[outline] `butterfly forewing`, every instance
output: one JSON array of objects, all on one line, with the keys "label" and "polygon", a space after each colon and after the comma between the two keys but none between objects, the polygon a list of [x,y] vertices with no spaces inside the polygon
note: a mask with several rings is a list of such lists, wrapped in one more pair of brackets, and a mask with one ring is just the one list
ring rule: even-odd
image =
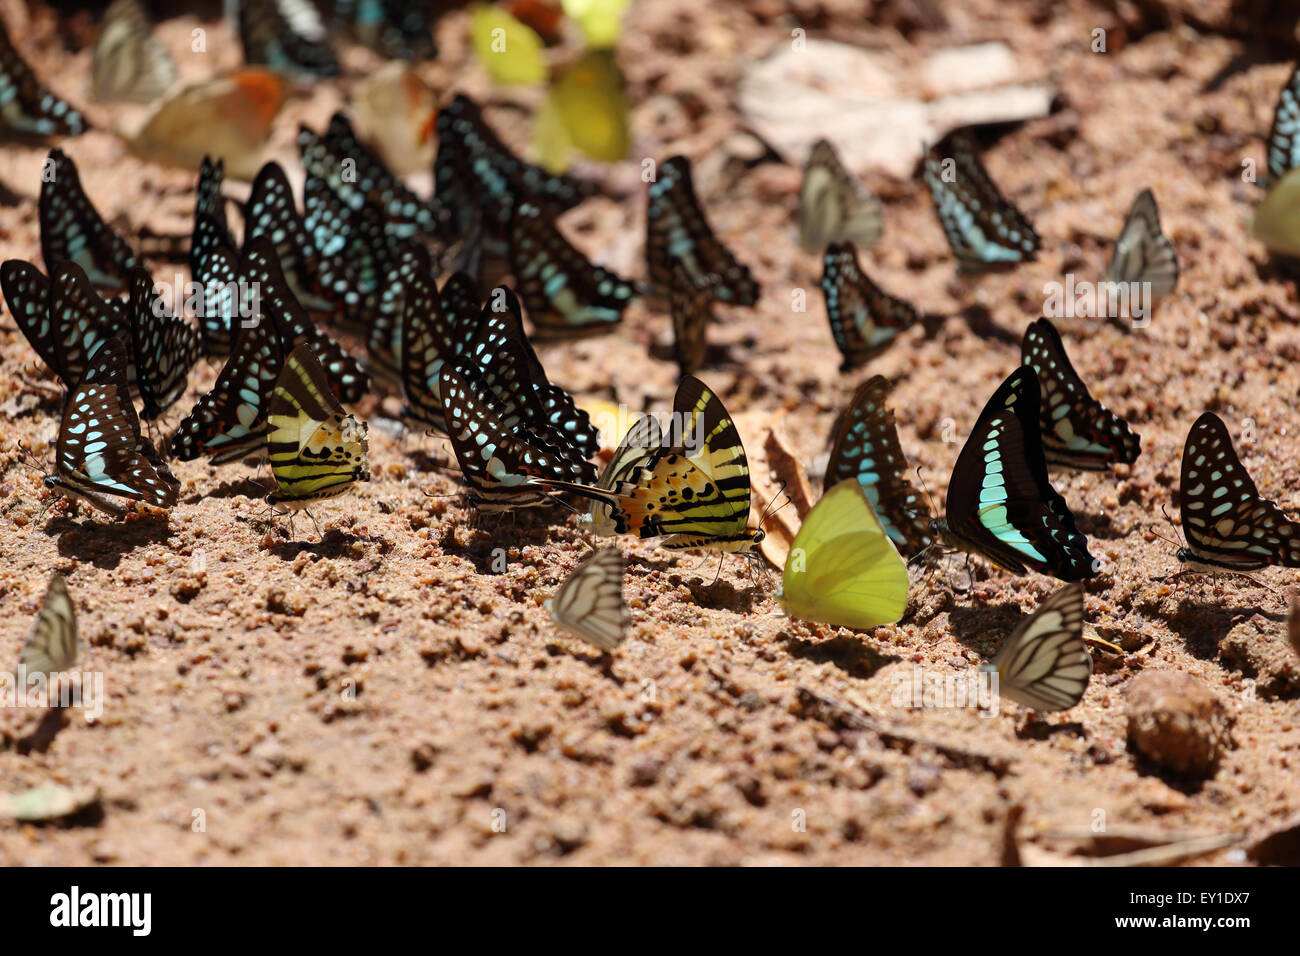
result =
[{"label": "butterfly forewing", "polygon": [[280,71],[308,76],[329,77],[339,75],[340,66],[336,56],[323,39],[324,31],[316,11],[307,0],[238,0],[238,31],[246,64],[264,64]]},{"label": "butterfly forewing", "polygon": [[153,37],[149,20],[138,0],[113,0],[104,16],[104,24],[93,53],[90,85],[91,95],[99,101],[124,101],[149,103],[164,95],[177,79],[176,65],[165,47]]},{"label": "butterfly forewing", "polygon": [[1285,86],[1280,91],[1267,143],[1267,165],[1271,187],[1276,184],[1288,171],[1300,165],[1300,65],[1292,71]]},{"label": "butterfly forewing", "polygon": [[22,136],[77,136],[91,127],[81,113],[42,85],[13,45],[4,23],[0,21],[0,128]]},{"label": "butterfly forewing", "polygon": [[692,374],[703,365],[707,354],[707,330],[712,320],[712,308],[713,296],[710,288],[696,286],[687,271],[678,264],[674,264],[670,274],[669,303],[674,335],[674,354],[682,375]]},{"label": "butterfly forewing", "polygon": [[821,138],[814,144],[805,168],[800,195],[800,241],[805,251],[819,255],[831,242],[849,242],[870,247],[879,239],[884,225],[879,201],[844,168],[830,142]]},{"label": "butterfly forewing", "polygon": [[658,289],[665,292],[670,287],[672,267],[677,263],[686,270],[695,285],[711,287],[718,301],[738,305],[754,305],[758,300],[759,286],[750,273],[716,237],[701,208],[693,187],[690,162],[684,156],[674,156],[662,163],[649,189],[646,251],[650,281]]},{"label": "butterfly forewing", "polygon": [[1140,453],[1140,437],[1131,431],[1127,423],[1094,399],[1070,362],[1058,332],[1048,319],[1041,317],[1027,328],[1022,344],[1022,364],[1031,367],[1037,375],[1041,396],[1040,422],[1043,449],[1047,462],[1087,470],[1105,470],[1113,463],[1133,463]]},{"label": "butterfly forewing", "polygon": [[39,199],[40,248],[47,268],[52,269],[56,263],[66,261],[78,264],[95,285],[118,289],[125,287],[130,270],[138,264],[138,259],[127,243],[106,224],[83,191],[76,166],[66,154],[55,148],[48,156]]},{"label": "butterfly forewing", "polygon": [[893,414],[885,404],[889,391],[888,381],[878,375],[858,387],[848,407],[837,422],[823,485],[828,489],[849,478],[860,484],[883,527],[900,552],[910,556],[921,552],[932,543],[928,525],[932,519],[929,508],[908,479],[909,467],[901,447]]},{"label": "butterfly forewing", "polygon": [[77,626],[75,608],[68,593],[65,579],[55,572],[51,577],[40,611],[20,655],[19,662],[26,675],[40,674],[49,675],[70,670],[75,664],[80,652],[80,644]]},{"label": "butterfly forewing", "polygon": [[603,650],[612,650],[622,643],[630,624],[630,617],[624,597],[625,560],[617,547],[599,549],[577,567],[548,603],[553,619],[573,634]]},{"label": "butterfly forewing", "polygon": [[979,157],[974,139],[966,131],[958,130],[929,150],[924,163],[924,175],[949,244],[963,270],[976,271],[1012,265],[1035,258],[1041,240],[1026,217],[1003,197],[987,173]]},{"label": "butterfly forewing", "polygon": [[137,372],[137,381],[143,405],[142,416],[146,419],[156,418],[184,394],[189,370],[197,360],[200,349],[199,334],[189,322],[171,312],[156,294],[152,276],[140,267],[131,273],[131,333]]},{"label": "butterfly forewing", "polygon": [[1033,614],[1019,625],[987,667],[998,673],[998,694],[1034,710],[1053,711],[1069,709],[1077,704],[1086,690],[1093,668],[1092,659],[1082,639],[1083,612],[1083,586],[1076,582],[1065,586],[1044,600]]},{"label": "butterfly forewing", "polygon": [[823,274],[821,282],[833,337],[843,357],[840,371],[847,371],[860,366],[886,349],[900,333],[918,321],[920,317],[911,305],[884,292],[868,278],[859,265],[856,250],[851,243],[836,243],[827,248],[823,257]]},{"label": "butterfly forewing", "polygon": [[1149,301],[1153,303],[1171,293],[1177,284],[1179,270],[1175,245],[1161,230],[1158,211],[1153,193],[1145,188],[1134,200],[1118,239],[1106,276],[1108,282],[1149,289]]},{"label": "butterfly forewing", "polygon": [[120,300],[105,300],[99,296],[84,271],[76,264],[64,262],[58,264],[51,276],[50,317],[55,363],[52,367],[68,386],[83,381],[95,355],[104,343],[112,339],[119,339],[125,348],[127,364],[132,362],[131,327],[128,305]]},{"label": "butterfly forewing", "polygon": [[1179,498],[1182,524],[1189,548],[1178,556],[1188,564],[1244,572],[1274,565],[1300,568],[1300,527],[1272,501],[1260,497],[1255,485],[1236,454],[1224,422],[1212,412],[1205,412],[1194,424],[1187,437],[1183,453]]}]

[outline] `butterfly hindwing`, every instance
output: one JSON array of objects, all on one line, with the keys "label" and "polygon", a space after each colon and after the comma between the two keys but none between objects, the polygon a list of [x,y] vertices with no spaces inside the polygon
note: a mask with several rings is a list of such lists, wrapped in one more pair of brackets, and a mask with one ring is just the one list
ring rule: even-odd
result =
[{"label": "butterfly hindwing", "polygon": [[877,375],[857,388],[849,405],[837,422],[823,484],[829,490],[848,478],[858,482],[888,535],[900,552],[909,556],[920,553],[932,543],[929,526],[932,516],[921,496],[908,480],[909,468],[901,447],[892,411],[885,405],[889,390],[888,380]]},{"label": "butterfly hindwing", "polygon": [[1002,384],[984,408],[959,455],[949,485],[945,520],[934,524],[954,547],[984,556],[1007,571],[1022,575],[1028,567],[1069,582],[1094,576],[1095,563],[1065,501],[1050,485],[1040,437],[1038,379],[1032,369],[1021,365]]},{"label": "butterfly hindwing", "polygon": [[1179,559],[1198,569],[1246,572],[1272,565],[1300,568],[1300,525],[1271,501],[1260,496],[1254,482],[1238,458],[1223,420],[1210,411],[1200,415],[1188,434],[1183,453],[1179,494],[1181,520],[1188,547],[1179,551]]},{"label": "butterfly hindwing", "polygon": [[1033,710],[1054,711],[1069,709],[1077,704],[1086,690],[1093,668],[1092,659],[1082,639],[1084,610],[1082,584],[1075,582],[1064,586],[1044,600],[1031,616],[1022,622],[1005,642],[991,662],[983,667],[998,673],[998,694]]}]

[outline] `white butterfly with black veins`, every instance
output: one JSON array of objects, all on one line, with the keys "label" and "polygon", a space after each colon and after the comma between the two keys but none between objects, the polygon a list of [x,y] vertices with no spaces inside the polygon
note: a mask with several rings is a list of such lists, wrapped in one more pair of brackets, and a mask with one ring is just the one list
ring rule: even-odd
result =
[{"label": "white butterfly with black veins", "polygon": [[845,169],[830,142],[820,138],[813,146],[805,170],[800,195],[800,241],[803,248],[810,253],[821,254],[831,242],[850,242],[862,246],[872,246],[880,237],[883,227],[881,207],[878,199]]},{"label": "white butterfly with black veins", "polygon": [[20,666],[28,676],[39,673],[46,675],[67,671],[75,664],[80,650],[75,611],[62,576],[55,572],[51,578],[41,609],[19,658]]},{"label": "white butterfly with black veins", "polygon": [[612,650],[623,642],[631,621],[623,593],[625,562],[621,552],[616,546],[596,551],[576,568],[546,605],[553,619],[562,629],[603,650]]},{"label": "white butterfly with black veins", "polygon": [[163,96],[177,80],[176,66],[166,49],[152,34],[150,20],[138,0],[114,0],[105,14],[104,24],[94,51],[90,81],[90,94],[98,101],[127,101],[149,103]]},{"label": "white butterfly with black veins", "polygon": [[990,662],[982,666],[982,670],[998,673],[998,694],[1033,710],[1044,711],[1066,710],[1076,705],[1086,690],[1093,668],[1092,660],[1082,638],[1083,609],[1083,587],[1077,582],[1066,585],[1044,600],[1033,614],[1019,625]]},{"label": "white butterfly with black veins", "polygon": [[1155,199],[1150,189],[1144,189],[1134,200],[1117,241],[1106,276],[1107,283],[1122,284],[1145,283],[1149,285],[1151,304],[1170,294],[1176,286],[1179,274],[1178,260],[1174,243],[1162,232]]}]

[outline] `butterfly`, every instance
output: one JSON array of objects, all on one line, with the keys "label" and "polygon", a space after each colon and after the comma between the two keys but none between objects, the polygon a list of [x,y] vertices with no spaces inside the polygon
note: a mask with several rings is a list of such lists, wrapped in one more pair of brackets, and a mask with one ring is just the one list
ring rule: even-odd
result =
[{"label": "butterfly", "polygon": [[1150,289],[1150,301],[1154,302],[1174,291],[1179,275],[1179,268],[1174,244],[1161,230],[1158,212],[1153,193],[1145,188],[1134,200],[1118,239],[1106,276],[1106,282],[1121,284],[1141,283]]},{"label": "butterfly", "polygon": [[1031,367],[1036,372],[1041,394],[1040,426],[1043,451],[1047,462],[1079,469],[1105,471],[1113,463],[1133,463],[1140,453],[1140,437],[1132,432],[1127,423],[1094,399],[1070,362],[1056,328],[1047,318],[1041,317],[1027,327],[1022,343],[1022,365]]},{"label": "butterfly", "polygon": [[929,527],[932,517],[928,508],[908,479],[908,465],[902,450],[892,412],[885,404],[889,391],[888,380],[876,375],[857,387],[849,405],[836,424],[824,480],[825,488],[832,488],[849,478],[861,485],[870,505],[891,540],[900,552],[911,556],[923,551],[932,543]]},{"label": "butterfly", "polygon": [[336,77],[341,71],[337,57],[324,40],[324,30],[317,12],[308,0],[238,0],[238,32],[246,64],[264,64],[278,71],[312,77]]},{"label": "butterfly", "polygon": [[256,290],[261,313],[271,319],[279,335],[284,352],[289,352],[304,341],[310,342],[313,350],[324,369],[332,390],[341,402],[354,403],[364,395],[369,386],[369,378],[356,360],[312,321],[291,290],[279,261],[276,248],[268,237],[262,236],[246,241],[239,268],[241,286]]},{"label": "butterfly", "polygon": [[[398,344],[399,368],[405,405],[402,412],[403,417],[440,431],[446,428],[446,417],[440,395],[440,372],[445,362],[458,360],[469,351],[478,328],[478,295],[454,288],[470,281],[458,272],[448,280],[441,295],[431,273],[418,270],[407,283],[402,305],[401,331]],[[443,305],[447,298],[463,294],[472,295],[472,306],[469,312],[449,310]]]},{"label": "butterfly", "polygon": [[274,323],[262,313],[255,313],[250,321],[239,321],[232,326],[233,342],[229,355],[212,388],[200,398],[178,426],[170,441],[171,455],[187,462],[206,455],[216,465],[261,455],[265,451],[271,396],[284,362],[284,348]]},{"label": "butterfly", "polygon": [[1040,238],[1024,215],[1004,198],[990,178],[979,157],[974,139],[967,131],[958,129],[927,152],[923,173],[950,247],[958,260],[961,271],[980,271],[1032,260],[1040,246]]},{"label": "butterfly", "polygon": [[9,260],[0,267],[0,283],[16,322],[33,348],[50,369],[69,385],[81,382],[90,366],[92,358],[107,340],[117,338],[127,344],[131,337],[129,318],[124,304],[117,300],[104,300],[97,293],[80,267],[72,263],[61,263],[49,279],[34,266],[21,260]]},{"label": "butterfly", "polygon": [[270,162],[262,167],[253,183],[251,193],[244,210],[245,227],[244,246],[254,239],[264,236],[270,237],[282,271],[300,304],[313,312],[334,314],[342,305],[328,298],[322,275],[328,269],[310,231],[298,211],[287,175],[278,163]]},{"label": "butterfly", "polygon": [[1181,521],[1188,546],[1179,550],[1176,557],[1193,571],[1223,571],[1243,573],[1273,565],[1300,567],[1300,527],[1272,501],[1262,498],[1235,451],[1224,422],[1212,412],[1204,412],[1190,429],[1183,451],[1179,496]]},{"label": "butterfly", "polygon": [[[519,300],[507,286],[499,286],[493,290],[484,304],[476,325],[473,341],[465,352],[465,360],[477,366],[487,385],[496,392],[507,421],[518,414],[540,435],[551,433],[555,444],[562,446],[572,445],[586,459],[599,449],[599,435],[586,412],[578,408],[572,396],[560,386],[551,383],[524,330]],[[526,395],[530,400],[526,402],[519,400]]]},{"label": "butterfly", "polygon": [[[445,426],[463,475],[470,487],[470,500],[480,511],[502,511],[551,503],[553,496],[549,489],[532,481],[537,477],[580,482],[594,480],[594,468],[571,448],[559,448],[517,423],[510,428],[497,408],[497,398],[472,364],[445,362],[439,371],[439,394],[447,421]],[[520,403],[536,405],[536,398],[527,390],[515,397]],[[520,418],[536,421],[542,414],[539,406]],[[505,348],[519,348],[512,341]]]},{"label": "butterfly", "polygon": [[94,50],[91,68],[90,89],[92,98],[102,101],[127,101],[149,103],[161,97],[177,80],[176,66],[166,48],[152,35],[150,20],[138,0],[113,0],[104,16],[104,24]]},{"label": "butterfly", "polygon": [[65,496],[79,499],[116,518],[124,517],[127,510],[118,499],[142,502],[166,510],[178,503],[180,486],[152,445],[141,436],[139,423],[129,394],[125,345],[115,337],[102,344],[84,378],[67,391],[56,447],[55,472],[45,478],[46,486]]},{"label": "butterfly", "polygon": [[272,394],[269,408],[268,459],[278,489],[267,498],[271,504],[293,509],[303,509],[314,502],[341,494],[357,481],[370,481],[366,426],[345,411],[334,396],[322,368],[309,343],[303,342],[288,355]]},{"label": "butterfly", "polygon": [[309,173],[304,186],[304,223],[315,247],[321,254],[320,280],[330,298],[342,303],[343,325],[351,331],[367,335],[379,309],[383,285],[396,260],[394,241],[385,232],[383,213],[368,201],[356,210],[349,209],[324,181]]},{"label": "butterfly", "polygon": [[224,161],[218,157],[214,162],[210,156],[205,155],[201,163],[196,192],[194,224],[188,261],[193,276],[197,278],[204,258],[209,251],[219,245],[224,245],[234,249],[236,245],[230,232],[222,189],[224,178]]},{"label": "butterfly", "polygon": [[589,182],[553,174],[540,167],[526,163],[514,154],[485,122],[477,104],[465,94],[459,94],[439,110],[436,122],[438,146],[434,167],[436,197],[451,213],[451,229],[457,237],[467,237],[474,232],[476,216],[483,215],[482,228],[491,239],[505,238],[516,203],[529,201],[556,215],[597,194],[598,190]]},{"label": "butterfly", "polygon": [[409,0],[338,0],[334,5],[335,20],[348,26],[350,32],[361,42],[387,58],[412,61],[431,60],[437,55],[429,9],[426,4]]},{"label": "butterfly", "polygon": [[630,617],[624,596],[625,560],[617,546],[597,550],[577,567],[545,605],[556,624],[569,633],[603,650],[612,651],[623,642],[630,624]]},{"label": "butterfly", "polygon": [[1088,685],[1094,665],[1082,638],[1083,615],[1083,586],[1076,582],[1064,586],[1044,600],[1031,616],[1022,622],[1005,642],[992,660],[980,669],[998,674],[997,690],[1000,695],[1036,711],[1056,711],[1069,709],[1080,701]]},{"label": "butterfly", "polygon": [[1300,165],[1300,109],[1300,66],[1296,66],[1285,85],[1280,91],[1267,143],[1267,164],[1271,189],[1290,170]]},{"label": "butterfly", "polygon": [[74,605],[68,593],[65,579],[57,572],[52,574],[37,618],[19,657],[20,670],[24,677],[37,674],[45,675],[47,680],[52,675],[68,671],[74,666],[80,652],[80,646]]},{"label": "butterfly", "polygon": [[781,602],[791,617],[861,630],[898,622],[906,610],[909,580],[906,566],[868,499],[865,490],[856,480],[848,479],[833,486],[808,513],[792,545],[783,570]]},{"label": "butterfly", "polygon": [[77,136],[89,129],[90,125],[80,112],[42,86],[28,65],[21,57],[12,42],[4,24],[0,21],[0,128],[19,136]]},{"label": "butterfly", "polygon": [[187,320],[172,313],[155,293],[155,284],[151,275],[139,266],[130,275],[131,303],[131,339],[137,374],[137,382],[143,406],[140,416],[147,420],[156,418],[185,393],[189,370],[197,360],[200,349],[199,334]]},{"label": "butterfly", "polygon": [[959,455],[949,483],[946,517],[931,522],[930,534],[955,549],[982,556],[1012,574],[1024,574],[1029,567],[1065,581],[1083,580],[1096,574],[1096,563],[1087,550],[1087,538],[1079,532],[1064,500],[1049,484],[1040,433],[1040,389],[1034,369],[1021,366],[1011,373],[986,404]]},{"label": "butterfly", "polygon": [[[602,471],[596,488],[612,492],[630,482],[634,484],[639,477],[641,469],[663,448],[663,428],[653,415],[644,415],[637,418],[629,428],[610,460]],[[613,516],[613,506],[608,501],[594,500],[589,513],[579,519],[580,526],[600,536],[611,536],[618,533]]]},{"label": "butterfly", "polygon": [[669,305],[674,334],[674,353],[681,375],[693,374],[703,365],[707,354],[707,329],[713,318],[712,309],[713,296],[710,287],[696,287],[687,271],[676,262],[670,272]]},{"label": "butterfly", "polygon": [[273,70],[257,66],[248,66],[184,85],[159,103],[139,130],[126,141],[131,152],[147,161],[192,170],[198,168],[206,155],[221,158],[231,176],[243,180],[252,179],[258,171],[263,151],[272,130],[274,121],[287,100],[290,89],[286,79]]},{"label": "butterfly", "polygon": [[612,272],[591,262],[565,239],[539,206],[530,202],[521,202],[516,206],[510,229],[510,264],[520,296],[539,335],[550,337],[569,337],[609,331],[621,321],[624,310],[636,295],[635,287]]},{"label": "butterfly", "polygon": [[814,143],[805,167],[799,206],[800,242],[805,251],[815,254],[823,252],[831,242],[846,242],[870,246],[877,242],[884,228],[880,202],[844,168],[832,144],[823,138]]},{"label": "butterfly", "polygon": [[1300,231],[1296,228],[1300,220],[1300,173],[1293,169],[1271,184],[1264,200],[1255,211],[1251,224],[1252,234],[1264,244],[1272,254],[1285,258],[1300,258]]},{"label": "butterfly", "polygon": [[549,480],[542,484],[608,504],[616,533],[633,533],[642,538],[665,536],[661,546],[676,550],[698,549],[747,554],[765,537],[762,531],[748,528],[751,489],[747,459],[737,430],[721,400],[696,377],[684,376],[675,395],[673,420],[665,442],[634,473],[636,478],[613,490]]},{"label": "butterfly", "polygon": [[843,358],[840,371],[848,371],[861,366],[885,350],[900,333],[919,321],[920,317],[911,305],[884,292],[872,282],[860,268],[855,247],[850,243],[835,243],[826,248],[823,258],[823,274],[821,283],[832,333]]},{"label": "butterfly", "polygon": [[[406,299],[418,277],[428,276],[431,286],[434,269],[428,250],[412,241],[402,241],[393,252],[393,260],[388,266],[379,289],[369,328],[365,334],[369,371],[399,385],[401,378],[398,367]],[[433,285],[433,296],[437,296],[436,285]]]},{"label": "butterfly", "polygon": [[696,286],[709,286],[718,301],[736,305],[755,305],[760,289],[750,273],[715,236],[704,215],[694,191],[689,160],[682,156],[674,156],[659,165],[657,177],[649,186],[646,251],[650,283],[659,290],[669,289],[674,261],[681,264]]},{"label": "butterfly", "polygon": [[357,211],[370,202],[383,210],[386,231],[395,238],[408,238],[421,235],[446,236],[449,224],[440,204],[435,201],[421,199],[394,176],[377,154],[359,139],[344,113],[334,113],[323,137],[305,126],[300,127],[297,140],[303,165],[308,174],[325,181],[331,191],[350,209]]},{"label": "butterfly", "polygon": [[53,270],[54,264],[65,260],[79,265],[95,285],[116,289],[124,288],[131,268],[141,264],[128,244],[105,223],[83,191],[75,163],[60,150],[54,149],[48,154],[39,200],[40,243],[46,267]]}]

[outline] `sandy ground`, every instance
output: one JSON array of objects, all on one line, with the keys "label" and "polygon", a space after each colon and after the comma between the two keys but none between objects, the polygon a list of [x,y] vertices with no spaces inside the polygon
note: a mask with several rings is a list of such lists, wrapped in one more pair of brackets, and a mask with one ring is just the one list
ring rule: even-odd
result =
[{"label": "sandy ground", "polygon": [[[880,6],[875,28],[846,0],[793,7],[810,34],[921,51],[997,38],[1058,87],[1056,110],[992,144],[986,164],[1045,237],[1039,260],[1009,274],[959,279],[922,183],[866,177],[886,203],[885,238],[863,261],[882,286],[939,318],[854,375],[841,375],[817,286],[820,262],[798,250],[794,225],[800,169],[777,161],[749,165],[734,98],[741,68],[790,37],[783,5],[642,0],[630,16],[621,53],[635,107],[633,158],[605,174],[614,194],[571,213],[563,223],[582,248],[623,273],[643,277],[640,157],[697,156],[697,187],[718,231],[764,285],[758,308],[721,310],[711,364],[700,373],[736,414],[756,468],[774,414],[806,461],[823,451],[834,414],[866,374],[890,377],[904,447],[940,501],[959,443],[995,385],[1016,365],[1022,329],[1042,311],[1043,285],[1066,272],[1100,275],[1132,196],[1151,185],[1184,269],[1178,289],[1142,331],[1083,319],[1059,323],[1076,366],[1097,395],[1142,434],[1142,457],[1122,475],[1060,475],[1055,481],[1112,572],[1088,583],[1088,620],[1127,653],[1096,652],[1096,674],[1080,707],[1032,719],[1009,704],[992,720],[969,710],[904,710],[890,704],[895,683],[915,665],[957,676],[982,662],[1055,582],[979,569],[969,593],[953,593],[961,573],[946,568],[914,588],[903,623],[860,634],[778,617],[772,581],[753,580],[736,560],[722,568],[625,540],[633,632],[611,662],[554,632],[542,604],[587,550],[579,531],[559,512],[479,521],[460,503],[443,444],[378,428],[398,407],[393,395],[367,400],[374,481],[316,512],[324,537],[306,520],[271,526],[253,469],[179,463],[183,499],[167,520],[106,525],[84,510],[54,507],[14,451],[20,439],[49,459],[59,403],[18,381],[35,356],[5,315],[0,382],[1,659],[15,659],[53,569],[67,575],[80,615],[85,667],[105,674],[104,715],[90,724],[74,709],[54,736],[30,710],[0,710],[0,794],[51,782],[101,789],[99,808],[59,826],[0,824],[0,864],[540,864],[999,864],[1008,812],[1022,806],[1021,836],[1069,852],[1051,833],[1106,825],[1148,843],[1161,835],[1266,834],[1300,810],[1300,664],[1285,643],[1285,607],[1296,573],[1272,568],[1252,582],[1161,583],[1176,566],[1160,506],[1172,507],[1187,427],[1206,408],[1223,415],[1262,493],[1300,508],[1297,291],[1246,232],[1259,191],[1239,181],[1242,158],[1261,160],[1274,100],[1291,67],[1230,34],[1117,25],[1108,5],[1063,4],[1055,15],[998,0],[953,4],[939,26],[922,3]],[[1151,671],[1190,674],[1232,718],[1231,742],[1212,777],[1179,779],[1137,758],[1126,745],[1125,687]],[[540,350],[552,377],[584,398],[664,410],[675,386],[667,316],[635,304],[618,335]],[[66,144],[95,203],[124,231],[185,227],[194,177],[131,160],[112,136],[99,131]],[[0,210],[0,256],[36,259],[40,149],[4,147],[0,175],[13,197]],[[49,13],[34,11],[24,49],[55,88],[80,103],[89,52],[67,53],[52,39]],[[439,25],[443,58],[423,71],[436,90],[488,93],[483,72],[467,59],[460,13]],[[288,162],[298,121],[320,126],[343,99],[347,78],[289,104],[277,124],[274,148]],[[858,707],[898,735],[852,728],[801,699],[800,688]],[[516,147],[527,144],[525,113],[497,108],[488,115]],[[215,378],[216,368],[201,365],[167,428]],[[1107,55],[1087,51],[1089,29],[1114,26]],[[168,22],[163,36],[182,45],[193,21]],[[791,315],[792,290],[808,289],[808,315]],[[1202,862],[1238,864],[1244,855],[1227,848]],[[220,64],[238,60],[227,39],[212,46]],[[1227,23],[1213,4],[1192,23]],[[506,570],[494,574],[494,548],[506,549]]]}]

